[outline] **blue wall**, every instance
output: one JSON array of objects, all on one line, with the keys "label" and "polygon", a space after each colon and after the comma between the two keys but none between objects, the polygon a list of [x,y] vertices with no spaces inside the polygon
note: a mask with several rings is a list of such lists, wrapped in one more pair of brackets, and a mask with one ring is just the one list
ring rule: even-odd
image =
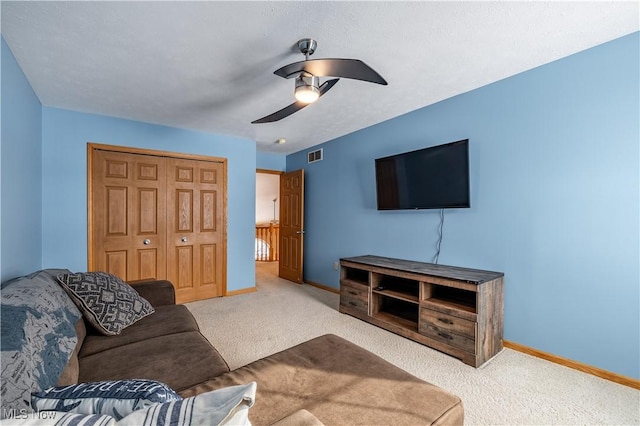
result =
[{"label": "blue wall", "polygon": [[342,257],[371,254],[423,261],[433,260],[439,220],[438,211],[412,211],[382,212],[376,210],[374,158],[462,139],[470,138],[471,209],[446,210],[440,263],[505,272],[505,339],[634,378],[640,378],[639,201],[639,37],[636,33],[323,144],[324,161],[307,165],[306,150],[287,156],[287,170],[306,169],[305,230],[305,279],[334,287],[339,285],[339,273],[333,269],[333,262]]},{"label": "blue wall", "polygon": [[1,244],[1,281],[39,269],[42,261],[42,243],[41,234],[42,229],[40,213],[42,206],[41,175],[41,104],[19,66],[3,38],[1,42],[2,70],[1,75],[2,96],[1,101],[2,116],[1,121]]},{"label": "blue wall", "polygon": [[286,167],[286,155],[282,154],[272,153],[256,152],[256,168],[261,169],[279,171],[285,171]]},{"label": "blue wall", "polygon": [[255,264],[253,259],[254,241],[256,147],[252,140],[217,135],[59,109],[43,107],[43,166],[42,173],[43,189],[42,238],[44,267],[63,267],[78,271],[87,269],[87,164],[87,142],[223,157],[228,159],[227,289],[231,291],[255,286]]}]

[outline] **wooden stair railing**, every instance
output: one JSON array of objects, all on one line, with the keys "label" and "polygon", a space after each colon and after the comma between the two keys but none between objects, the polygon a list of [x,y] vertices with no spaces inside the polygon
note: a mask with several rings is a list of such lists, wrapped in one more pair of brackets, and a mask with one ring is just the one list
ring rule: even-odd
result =
[{"label": "wooden stair railing", "polygon": [[256,225],[255,254],[255,261],[279,261],[279,224],[275,223],[271,223],[267,225]]}]

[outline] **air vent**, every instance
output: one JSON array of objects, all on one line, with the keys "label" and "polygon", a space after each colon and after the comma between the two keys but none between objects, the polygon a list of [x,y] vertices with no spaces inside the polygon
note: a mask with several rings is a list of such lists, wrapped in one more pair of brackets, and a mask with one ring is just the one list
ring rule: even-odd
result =
[{"label": "air vent", "polygon": [[323,160],[323,150],[322,148],[317,150],[309,152],[308,155],[308,163],[312,163]]}]

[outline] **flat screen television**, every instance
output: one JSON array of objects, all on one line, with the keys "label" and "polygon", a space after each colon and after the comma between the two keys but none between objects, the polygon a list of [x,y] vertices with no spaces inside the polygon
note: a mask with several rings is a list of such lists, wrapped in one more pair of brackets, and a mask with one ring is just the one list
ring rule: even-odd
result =
[{"label": "flat screen television", "polygon": [[461,140],[455,142],[377,159],[375,163],[378,210],[465,208],[470,207],[469,175],[468,140]]}]

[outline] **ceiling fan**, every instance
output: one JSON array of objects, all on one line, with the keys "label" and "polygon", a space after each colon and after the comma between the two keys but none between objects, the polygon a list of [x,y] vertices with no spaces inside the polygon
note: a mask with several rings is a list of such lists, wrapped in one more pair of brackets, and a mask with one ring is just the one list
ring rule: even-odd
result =
[{"label": "ceiling fan", "polygon": [[295,87],[294,94],[296,102],[276,112],[252,122],[252,124],[266,123],[278,121],[296,112],[317,100],[338,82],[340,78],[330,79],[319,85],[319,77],[340,77],[387,85],[386,80],[378,73],[363,62],[356,59],[320,59],[310,60],[309,58],[315,51],[317,47],[317,41],[310,38],[305,38],[298,41],[297,45],[301,53],[305,55],[305,60],[289,64],[276,70],[274,74],[287,79],[295,78]]}]

